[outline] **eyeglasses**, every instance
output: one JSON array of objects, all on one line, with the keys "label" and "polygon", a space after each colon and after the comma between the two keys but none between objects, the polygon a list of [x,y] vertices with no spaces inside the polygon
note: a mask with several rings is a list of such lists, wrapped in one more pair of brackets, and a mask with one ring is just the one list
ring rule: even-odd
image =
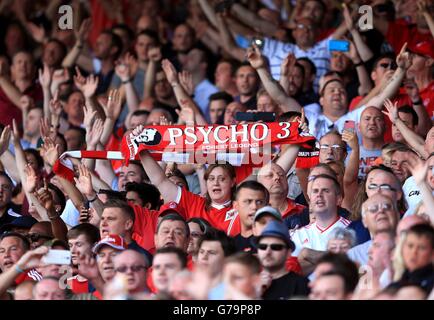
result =
[{"label": "eyeglasses", "polygon": [[258,249],[263,251],[267,250],[268,247],[270,247],[272,251],[281,251],[286,248],[286,246],[282,244],[269,244],[271,245],[265,244],[259,244],[258,247]]},{"label": "eyeglasses", "polygon": [[375,190],[379,189],[385,191],[396,191],[394,192],[398,191],[390,185],[388,184],[383,184],[379,185],[375,184],[369,184],[368,186],[368,190]]},{"label": "eyeglasses", "polygon": [[390,62],[392,63],[380,63],[379,66],[385,69],[390,69],[394,70],[397,69],[397,64],[394,62]]},{"label": "eyeglasses", "polygon": [[296,27],[298,29],[303,29],[312,30],[313,28],[312,26],[300,24],[297,24]]},{"label": "eyeglasses", "polygon": [[190,235],[192,238],[198,238],[202,236],[204,234],[197,232],[191,232]]},{"label": "eyeglasses", "polygon": [[380,204],[374,204],[367,207],[367,211],[372,214],[376,213],[381,210],[390,210],[392,209],[392,205],[389,203],[382,203]]},{"label": "eyeglasses", "polygon": [[326,144],[322,144],[321,146],[320,144],[320,149],[326,150],[331,149],[333,150],[331,151],[337,151],[341,149],[342,149],[344,148],[340,145],[336,144],[330,146]]},{"label": "eyeglasses", "polygon": [[27,234],[27,239],[31,242],[36,242],[40,240],[41,239],[45,239],[50,240],[54,239],[53,237],[45,235],[34,233],[30,234]]},{"label": "eyeglasses", "polygon": [[122,266],[117,268],[116,271],[117,272],[122,273],[126,273],[129,269],[132,272],[136,273],[144,269],[147,269],[146,266],[140,265],[136,265],[132,266]]}]

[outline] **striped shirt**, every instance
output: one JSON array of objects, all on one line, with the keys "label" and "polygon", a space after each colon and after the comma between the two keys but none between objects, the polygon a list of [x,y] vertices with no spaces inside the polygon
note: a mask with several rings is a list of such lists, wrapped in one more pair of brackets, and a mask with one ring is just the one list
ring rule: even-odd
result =
[{"label": "striped shirt", "polygon": [[313,85],[316,93],[318,93],[319,87],[319,78],[323,75],[330,69],[330,61],[331,55],[328,49],[328,43],[332,36],[318,42],[311,48],[306,51],[303,50],[295,44],[282,42],[269,38],[264,38],[264,47],[262,51],[263,55],[269,59],[272,77],[278,80],[280,76],[280,66],[283,60],[287,57],[289,53],[293,53],[297,59],[299,58],[306,57],[310,59],[315,65],[317,69],[316,77]]}]

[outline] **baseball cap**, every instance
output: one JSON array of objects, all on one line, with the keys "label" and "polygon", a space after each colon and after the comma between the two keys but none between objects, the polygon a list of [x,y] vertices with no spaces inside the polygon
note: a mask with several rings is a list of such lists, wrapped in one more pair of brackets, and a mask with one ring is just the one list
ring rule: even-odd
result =
[{"label": "baseball cap", "polygon": [[265,206],[256,211],[254,218],[254,222],[262,216],[266,214],[273,216],[275,219],[281,222],[282,222],[282,217],[280,212],[274,208],[270,206]]},{"label": "baseball cap", "polygon": [[186,214],[184,209],[175,202],[173,201],[171,201],[161,206],[160,209],[159,216],[161,217],[167,214],[174,213],[175,213],[181,216],[182,217],[186,217]]},{"label": "baseball cap", "polygon": [[123,250],[127,249],[127,245],[124,240],[121,236],[117,235],[110,234],[102,239],[93,247],[93,252],[97,254],[99,250],[102,246],[107,245],[117,250]]},{"label": "baseball cap", "polygon": [[258,236],[255,242],[256,246],[262,238],[265,237],[272,237],[282,239],[293,252],[295,250],[295,246],[294,242],[290,238],[288,229],[282,222],[274,221],[270,221],[265,227],[259,237]]},{"label": "baseball cap", "polygon": [[0,229],[0,235],[4,232],[9,231],[14,228],[23,228],[30,229],[34,224],[38,222],[36,219],[30,216],[21,216],[16,218],[11,222],[2,226]]},{"label": "baseball cap", "polygon": [[408,51],[409,51],[416,54],[428,57],[434,59],[434,41],[430,40],[432,41],[424,41],[413,44],[408,47]]}]

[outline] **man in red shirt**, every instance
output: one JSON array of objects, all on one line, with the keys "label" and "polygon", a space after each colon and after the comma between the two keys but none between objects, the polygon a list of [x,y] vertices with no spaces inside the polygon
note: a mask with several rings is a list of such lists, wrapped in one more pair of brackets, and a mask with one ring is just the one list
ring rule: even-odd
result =
[{"label": "man in red shirt", "polygon": [[11,76],[9,79],[5,65],[1,62],[0,69],[0,114],[2,115],[0,118],[0,123],[4,125],[12,125],[12,119],[16,119],[17,123],[22,123],[22,113],[20,101],[21,96],[24,95],[30,96],[36,103],[43,100],[42,88],[39,84],[35,84],[34,80],[35,72],[36,71],[32,55],[30,53],[23,51],[19,51],[12,57]]},{"label": "man in red shirt", "polygon": [[282,219],[288,216],[296,213],[300,213],[304,208],[304,206],[295,203],[294,201],[287,197],[288,193],[288,184],[285,171],[276,163],[269,163],[260,169],[258,173],[258,181],[265,186],[268,191],[270,195],[270,205],[278,210],[282,213]]}]

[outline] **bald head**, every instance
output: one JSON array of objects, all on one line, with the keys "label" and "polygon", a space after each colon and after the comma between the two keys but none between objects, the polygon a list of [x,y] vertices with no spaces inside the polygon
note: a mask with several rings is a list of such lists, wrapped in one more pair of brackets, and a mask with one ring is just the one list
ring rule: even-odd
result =
[{"label": "bald head", "polygon": [[412,227],[412,226],[420,224],[425,224],[429,223],[422,217],[417,215],[411,215],[409,216],[408,216],[399,221],[397,228],[397,235],[399,236],[402,232],[406,231]]},{"label": "bald head", "polygon": [[14,300],[32,300],[33,296],[33,289],[35,285],[35,282],[31,281],[24,281],[16,287],[14,294]]}]

